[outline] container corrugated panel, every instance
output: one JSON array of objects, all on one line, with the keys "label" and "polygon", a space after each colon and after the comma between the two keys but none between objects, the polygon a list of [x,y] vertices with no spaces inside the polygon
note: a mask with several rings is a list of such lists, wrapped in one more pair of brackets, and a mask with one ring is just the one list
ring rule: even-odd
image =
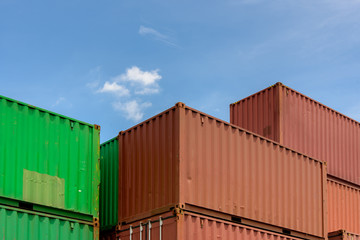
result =
[{"label": "container corrugated panel", "polygon": [[[154,239],[165,240],[169,239],[176,240],[198,240],[202,239],[206,240],[215,239],[233,240],[237,239],[246,240],[299,240],[300,238],[291,237],[283,234],[279,234],[235,223],[193,213],[184,213],[183,215],[173,216],[169,213],[157,216],[148,219],[145,219],[140,222],[135,222],[130,225],[123,225],[121,231],[117,236],[122,240],[129,240]],[[140,223],[142,224],[142,231],[140,234]],[[160,228],[160,217],[162,220],[162,224]],[[152,227],[149,230],[149,220]],[[130,226],[132,227],[132,235],[130,232]]]},{"label": "container corrugated panel", "polygon": [[101,173],[100,196],[100,226],[102,230],[109,229],[113,227],[117,224],[118,214],[118,184],[119,162],[119,157],[118,153],[119,147],[117,137],[116,137],[100,145],[101,165]]},{"label": "container corrugated panel", "polygon": [[328,228],[329,232],[335,231],[339,229],[345,229],[353,233],[360,234],[360,188],[345,183],[337,180],[332,179],[328,179],[328,185],[327,189],[328,199]]},{"label": "container corrugated panel", "polygon": [[312,99],[280,83],[278,83],[270,87],[235,103],[230,105],[230,121],[234,124],[267,137],[284,145],[315,158],[328,162],[328,173],[333,176],[360,185],[360,124],[356,121]]},{"label": "container corrugated panel", "polygon": [[327,234],[325,220],[325,202],[326,167],[322,162],[293,151],[245,130],[178,103],[176,106],[120,134],[119,139],[120,166],[119,195],[119,222],[135,216],[141,216],[148,212],[154,212],[173,204],[186,204],[241,217],[247,219],[296,231],[318,237],[323,237]]},{"label": "container corrugated panel", "polygon": [[99,207],[99,184],[100,180],[99,155],[99,130],[98,126],[85,123],[14,100],[1,96],[0,98],[0,197],[8,198],[56,208],[98,217]]},{"label": "container corrugated panel", "polygon": [[0,205],[0,239],[5,240],[12,240],[16,239],[23,240],[39,240],[43,239],[50,240],[60,240],[64,239],[71,240],[94,240],[98,239],[98,231],[91,225],[74,220],[42,214],[37,214],[33,212],[21,210],[17,210],[13,208],[8,208]]},{"label": "container corrugated panel", "polygon": [[348,232],[349,231],[344,230],[340,230],[338,231],[332,232],[328,234],[328,239],[331,240],[360,240],[360,235]]}]

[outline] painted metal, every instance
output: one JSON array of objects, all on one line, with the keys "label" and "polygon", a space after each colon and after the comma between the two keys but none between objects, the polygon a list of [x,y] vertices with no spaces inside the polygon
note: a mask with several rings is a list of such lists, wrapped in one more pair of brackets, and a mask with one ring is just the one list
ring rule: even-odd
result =
[{"label": "painted metal", "polygon": [[98,218],[99,210],[99,184],[100,180],[99,155],[99,127],[70,118],[8,98],[0,96],[0,197],[37,204],[89,215]]},{"label": "painted metal", "polygon": [[209,210],[228,214],[322,238],[326,236],[326,166],[320,161],[310,158],[262,137],[186,106],[182,103],[178,103],[173,107],[162,113],[119,134],[119,154],[120,158],[119,177],[119,222],[127,221],[157,212],[175,205],[190,205]]},{"label": "painted metal", "polygon": [[338,231],[332,232],[328,234],[328,239],[331,240],[360,240],[360,235],[359,235],[352,233],[349,232],[345,230],[340,230]]},{"label": "painted metal", "polygon": [[[159,240],[163,239],[182,240],[219,239],[223,239],[230,240],[234,239],[251,240],[297,240],[301,239],[281,234],[275,233],[235,223],[193,213],[185,213],[174,217],[172,213],[166,213],[160,216],[152,216],[149,221],[145,221],[135,222],[130,225],[123,225],[118,235],[118,239],[123,240],[142,240],[146,239]],[[140,239],[140,224],[147,223],[152,223],[152,230],[150,234]],[[160,217],[163,217],[163,224],[160,229]],[[133,230],[131,236],[129,230],[131,225]],[[144,228],[148,228],[146,224]]]},{"label": "painted metal", "polygon": [[100,161],[101,169],[100,198],[100,222],[101,230],[107,230],[113,228],[117,224],[118,216],[118,176],[119,170],[118,141],[116,137],[100,145],[100,154],[101,158]]},{"label": "painted metal", "polygon": [[14,208],[3,206],[0,205],[0,239],[5,240],[21,239],[22,240],[37,240],[41,239],[54,240],[66,239],[71,240],[77,240],[81,239],[86,240],[95,240],[99,239],[98,232],[93,225],[89,225],[88,223],[67,218],[52,216]]},{"label": "painted metal", "polygon": [[315,158],[328,162],[328,173],[333,176],[360,185],[360,163],[359,159],[360,155],[360,123],[314,100],[280,83],[278,83],[270,87],[230,105],[230,122],[234,124],[271,139],[291,148]]},{"label": "painted metal", "polygon": [[360,187],[353,186],[341,181],[329,178],[327,186],[328,204],[328,232],[336,231],[339,229],[345,229],[353,233],[360,234]]}]

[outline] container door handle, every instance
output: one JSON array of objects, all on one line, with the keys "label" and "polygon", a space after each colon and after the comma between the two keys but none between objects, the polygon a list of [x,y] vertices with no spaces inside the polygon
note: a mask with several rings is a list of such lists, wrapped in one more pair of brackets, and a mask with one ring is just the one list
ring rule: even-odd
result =
[{"label": "container door handle", "polygon": [[162,228],[163,222],[161,216],[159,219],[159,240],[162,240]]},{"label": "container door handle", "polygon": [[151,240],[151,221],[148,222],[149,235],[148,240]]}]

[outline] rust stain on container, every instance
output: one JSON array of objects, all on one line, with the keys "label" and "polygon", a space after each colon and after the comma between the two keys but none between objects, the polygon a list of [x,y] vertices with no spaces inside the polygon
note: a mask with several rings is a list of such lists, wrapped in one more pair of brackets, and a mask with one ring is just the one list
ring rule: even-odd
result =
[{"label": "rust stain on container", "polygon": [[360,240],[360,235],[359,235],[352,233],[349,232],[345,230],[340,230],[338,231],[332,232],[328,234],[328,239],[331,240]]},{"label": "rust stain on container", "polygon": [[237,216],[253,221],[283,228],[322,238],[327,234],[325,217],[326,211],[326,166],[320,161],[313,159],[259,136],[179,103],[175,106],[150,119],[119,134],[119,223],[153,214],[175,205],[197,207],[201,209]]},{"label": "rust stain on container", "polygon": [[163,215],[153,217],[127,225],[122,226],[120,233],[118,235],[119,239],[124,240],[161,239],[165,240],[169,239],[178,240],[188,240],[211,239],[228,240],[232,239],[253,240],[296,240],[301,239],[281,234],[279,234],[231,222],[192,213],[185,213],[182,215],[174,217],[171,212]]},{"label": "rust stain on container", "polygon": [[271,139],[291,148],[315,158],[328,162],[328,173],[338,178],[360,185],[360,163],[359,159],[360,153],[360,124],[356,121],[312,99],[280,83],[278,83],[270,87],[230,105],[230,121],[234,124]]},{"label": "rust stain on container", "polygon": [[328,228],[329,232],[336,231],[340,229],[345,229],[353,233],[360,234],[360,188],[332,179],[328,179],[328,187],[327,191],[328,195]]}]

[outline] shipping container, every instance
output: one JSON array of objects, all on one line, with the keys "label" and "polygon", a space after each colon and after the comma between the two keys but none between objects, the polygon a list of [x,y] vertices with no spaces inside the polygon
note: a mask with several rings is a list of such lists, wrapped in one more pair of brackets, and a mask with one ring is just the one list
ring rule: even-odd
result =
[{"label": "shipping container", "polygon": [[100,155],[99,142],[99,126],[86,123],[17,101],[0,95],[0,203],[11,202],[17,206],[24,202],[33,204],[32,208],[55,212],[61,215],[72,215],[77,214],[91,221],[99,215],[99,194],[100,172],[99,159]]},{"label": "shipping container", "polygon": [[329,178],[328,181],[327,193],[328,197],[328,231],[331,232],[336,231],[340,229],[345,229],[353,233],[360,234],[360,188],[346,183],[338,180]]},{"label": "shipping container", "polygon": [[100,199],[100,222],[101,230],[107,230],[115,227],[118,222],[118,182],[119,164],[119,160],[118,149],[119,149],[117,137],[116,137],[100,145],[101,167]]},{"label": "shipping container", "polygon": [[104,230],[100,231],[100,240],[120,240],[116,237],[116,233],[115,229],[110,229],[112,230]]},{"label": "shipping container", "polygon": [[[201,215],[195,213],[187,212],[176,214],[170,212],[160,215],[159,215],[130,224],[121,226],[118,236],[118,240],[140,240],[149,239],[160,240],[198,240],[202,239],[210,240],[214,239],[223,240],[239,239],[244,240],[300,240],[300,238],[293,237],[283,234],[276,233],[248,226],[233,222]],[[115,238],[105,239],[108,240],[115,240]]]},{"label": "shipping container", "polygon": [[331,240],[360,240],[360,235],[354,234],[349,232],[345,230],[341,230],[333,232],[332,232],[328,234],[328,239]]},{"label": "shipping container", "polygon": [[175,206],[198,212],[205,212],[209,215],[228,214],[229,219],[235,218],[245,224],[257,226],[261,223],[267,228],[277,226],[294,234],[299,233],[316,238],[323,238],[327,235],[326,218],[326,166],[323,162],[306,156],[284,147],[274,142],[189,107],[182,103],[177,103],[175,106],[119,134],[119,197],[118,210],[120,223],[127,222],[166,211]]},{"label": "shipping container", "polygon": [[231,123],[271,139],[283,145],[310,156],[328,162],[328,173],[338,178],[360,185],[360,124],[356,121],[310,98],[280,83],[278,83],[272,86],[230,105],[230,119]]},{"label": "shipping container", "polygon": [[99,233],[98,226],[92,225],[87,222],[45,214],[37,213],[30,211],[0,205],[0,240],[12,240],[16,239],[21,240],[64,240],[62,239],[71,240],[95,240],[99,239]]}]

